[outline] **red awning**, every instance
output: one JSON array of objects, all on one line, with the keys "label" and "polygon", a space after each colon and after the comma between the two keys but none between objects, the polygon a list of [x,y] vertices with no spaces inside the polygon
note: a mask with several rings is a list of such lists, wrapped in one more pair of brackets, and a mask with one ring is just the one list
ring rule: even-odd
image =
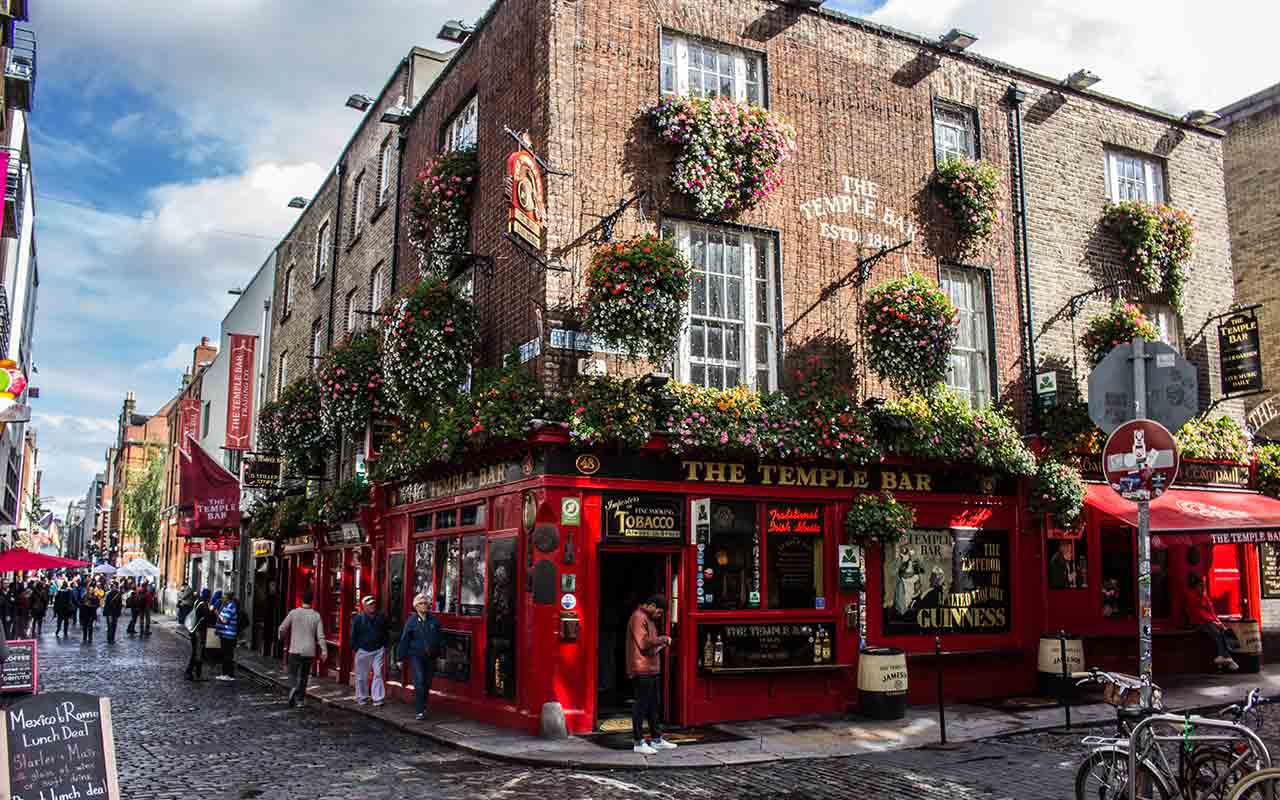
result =
[{"label": "red awning", "polygon": [[[1253,543],[1263,541],[1280,541],[1280,502],[1256,493],[1172,489],[1150,504],[1150,529],[1152,533],[1175,534],[1178,538],[1165,536],[1166,542],[1180,541],[1183,535],[1194,535],[1197,541],[1219,543]],[[1137,504],[1123,499],[1107,485],[1091,484],[1087,487],[1086,503],[1095,510],[1129,526],[1137,527]]]}]

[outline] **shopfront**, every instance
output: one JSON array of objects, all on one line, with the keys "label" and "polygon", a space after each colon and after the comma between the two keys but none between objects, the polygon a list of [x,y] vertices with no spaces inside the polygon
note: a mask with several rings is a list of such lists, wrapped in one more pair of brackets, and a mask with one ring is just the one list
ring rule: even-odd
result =
[{"label": "shopfront", "polygon": [[281,572],[276,554],[277,543],[269,539],[256,539],[251,542],[252,562],[252,607],[250,615],[252,626],[250,645],[253,650],[268,655],[278,655],[280,651],[276,630],[283,617],[281,582]]},{"label": "shopfront", "polygon": [[[282,540],[277,546],[280,575],[278,590],[280,597],[280,606],[285,615],[290,610],[300,605],[304,592],[310,590],[316,594],[314,600],[318,604],[320,600],[316,582],[318,557],[316,537],[309,533],[305,533]],[[275,648],[272,652],[279,656],[283,656],[283,646]]]},{"label": "shopfront", "polygon": [[[907,651],[913,702],[933,700],[936,640],[956,660],[948,662],[947,695],[959,699],[1029,691],[1034,681],[1034,652],[1041,630],[1041,537],[1037,527],[1025,533],[1014,481],[965,469],[907,463],[864,466],[706,461],[657,452],[633,455],[582,453],[555,441],[500,462],[389,490],[383,508],[388,574],[403,556],[403,614],[417,592],[429,596],[446,634],[433,688],[433,702],[477,718],[535,731],[543,702],[558,700],[572,732],[588,732],[612,717],[626,716],[631,690],[625,668],[625,625],[639,602],[657,592],[670,599],[665,625],[676,643],[663,653],[663,713],[671,723],[688,724],[845,710],[856,705],[858,644],[895,646]],[[846,512],[856,495],[888,489],[915,509],[917,530],[886,553],[871,545],[860,570],[840,569]]]},{"label": "shopfront", "polygon": [[321,614],[330,655],[323,669],[335,672],[339,680],[348,681],[353,668],[354,656],[350,641],[351,617],[359,611],[360,598],[375,592],[375,578],[372,568],[373,560],[365,526],[359,522],[348,522],[326,529],[318,535],[321,545],[319,574],[320,578],[316,609]]}]

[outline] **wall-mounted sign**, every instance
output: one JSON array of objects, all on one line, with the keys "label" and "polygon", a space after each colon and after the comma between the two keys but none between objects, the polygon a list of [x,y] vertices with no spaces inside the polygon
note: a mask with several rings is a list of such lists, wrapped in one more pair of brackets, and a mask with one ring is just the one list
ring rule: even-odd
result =
[{"label": "wall-mounted sign", "polygon": [[560,524],[566,526],[575,526],[580,524],[581,520],[581,499],[577,497],[566,497],[561,499],[561,519]]},{"label": "wall-mounted sign", "polygon": [[836,661],[834,624],[830,622],[810,622],[804,623],[724,624],[699,624],[697,634],[697,664],[699,671],[707,673],[742,673],[830,668]]},{"label": "wall-mounted sign", "polygon": [[1179,462],[1177,445],[1170,431],[1159,423],[1149,419],[1128,421],[1115,429],[1108,438],[1103,450],[1102,466],[1107,483],[1123,498],[1132,501],[1152,500],[1161,497],[1175,481],[1179,470]]},{"label": "wall-mounted sign", "polygon": [[766,510],[766,532],[770,534],[822,535],[822,506],[811,504],[770,504]]},{"label": "wall-mounted sign", "polygon": [[452,473],[430,481],[401,484],[392,491],[389,505],[393,507],[414,503],[434,498],[487,488],[527,476],[521,464],[516,462],[506,462],[462,472]]},{"label": "wall-mounted sign", "polygon": [[880,184],[862,177],[845,175],[841,177],[836,193],[804,200],[798,205],[806,220],[819,221],[819,234],[824,239],[839,240],[871,247],[887,247],[915,238],[917,226],[914,219],[886,204],[882,197]]},{"label": "wall-mounted sign", "polygon": [[861,547],[854,545],[838,545],[839,586],[841,590],[858,591],[864,588],[862,559],[860,553]]},{"label": "wall-mounted sign", "polygon": [[180,401],[179,408],[180,425],[178,443],[180,449],[185,450],[196,445],[199,441],[201,406],[199,398],[191,397],[185,397]]},{"label": "wall-mounted sign", "polygon": [[301,535],[282,540],[279,551],[283,554],[294,554],[315,551],[314,541],[311,535]]},{"label": "wall-mounted sign", "polygon": [[992,633],[1010,630],[1011,602],[1009,587],[1009,539],[1006,531],[955,530],[913,530],[887,549],[883,559],[883,626],[885,635],[949,633]]},{"label": "wall-mounted sign", "polygon": [[349,522],[343,524],[339,527],[325,531],[326,546],[345,546],[365,543],[365,534],[363,528],[357,523]]},{"label": "wall-mounted sign", "polygon": [[1261,583],[1262,597],[1266,599],[1280,599],[1280,543],[1268,542],[1259,543],[1259,561],[1261,576]]},{"label": "wall-mounted sign", "polygon": [[241,480],[242,487],[246,489],[269,489],[276,488],[279,484],[282,471],[282,461],[280,456],[275,454],[247,453],[243,456]]},{"label": "wall-mounted sign", "polygon": [[29,697],[5,709],[0,727],[0,751],[3,755],[0,795],[7,798],[94,798],[98,800],[119,800],[120,794],[109,698],[73,692],[53,692]]},{"label": "wall-mounted sign", "polygon": [[1218,336],[1222,393],[1227,396],[1260,392],[1264,389],[1259,328],[1255,310],[1250,309],[1229,315],[1219,321]]},{"label": "wall-mounted sign", "polygon": [[188,555],[199,555],[203,553],[204,549],[204,543],[203,539],[187,539],[183,544],[184,553]]},{"label": "wall-mounted sign", "polygon": [[253,557],[269,557],[274,555],[275,551],[275,541],[267,539],[256,539],[252,541]]},{"label": "wall-mounted sign", "polygon": [[615,494],[604,495],[602,514],[604,521],[604,538],[608,540],[638,541],[651,540],[677,542],[682,538],[683,530],[682,522],[684,501],[682,497],[639,493]]},{"label": "wall-mounted sign", "polygon": [[507,160],[505,182],[510,200],[509,209],[508,232],[524,241],[538,251],[543,247],[546,214],[542,171],[540,165],[526,149],[520,149],[510,155]]},{"label": "wall-mounted sign", "polygon": [[1037,374],[1036,381],[1036,398],[1038,405],[1041,409],[1047,409],[1055,407],[1057,403],[1057,373],[1051,371]]},{"label": "wall-mounted sign", "polygon": [[247,450],[250,445],[254,414],[253,399],[256,335],[230,334],[230,359],[228,367],[228,386],[226,428],[224,448],[228,450]]}]

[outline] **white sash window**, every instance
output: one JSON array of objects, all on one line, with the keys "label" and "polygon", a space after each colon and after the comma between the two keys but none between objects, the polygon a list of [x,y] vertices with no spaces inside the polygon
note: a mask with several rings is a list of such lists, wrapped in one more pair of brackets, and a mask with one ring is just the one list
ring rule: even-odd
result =
[{"label": "white sash window", "polygon": [[763,60],[761,56],[736,48],[681,36],[663,31],[661,43],[661,93],[705,98],[726,97],[736,101],[759,105],[764,105],[763,80]]}]

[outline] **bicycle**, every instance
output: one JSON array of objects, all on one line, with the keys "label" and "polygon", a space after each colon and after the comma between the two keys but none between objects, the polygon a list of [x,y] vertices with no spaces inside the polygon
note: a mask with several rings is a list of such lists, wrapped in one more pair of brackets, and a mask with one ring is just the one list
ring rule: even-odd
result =
[{"label": "bicycle", "polygon": [[[1242,704],[1232,704],[1219,713],[1234,717],[1232,723],[1200,716],[1161,713],[1159,688],[1152,684],[1152,703],[1145,707],[1140,701],[1141,681],[1135,677],[1095,670],[1079,684],[1095,682],[1105,685],[1104,698],[1117,706],[1117,737],[1085,737],[1081,742],[1094,748],[1076,772],[1076,800],[1124,800],[1140,798],[1144,800],[1227,800],[1228,791],[1248,774],[1270,765],[1270,756],[1260,738],[1240,722],[1251,713],[1258,717],[1266,701],[1255,688]],[[1161,744],[1179,743],[1176,770]],[[1221,737],[1198,732],[1197,728],[1224,729],[1230,733]],[[1175,735],[1160,734],[1155,725],[1172,727]],[[1131,787],[1130,772],[1138,775]]]}]

